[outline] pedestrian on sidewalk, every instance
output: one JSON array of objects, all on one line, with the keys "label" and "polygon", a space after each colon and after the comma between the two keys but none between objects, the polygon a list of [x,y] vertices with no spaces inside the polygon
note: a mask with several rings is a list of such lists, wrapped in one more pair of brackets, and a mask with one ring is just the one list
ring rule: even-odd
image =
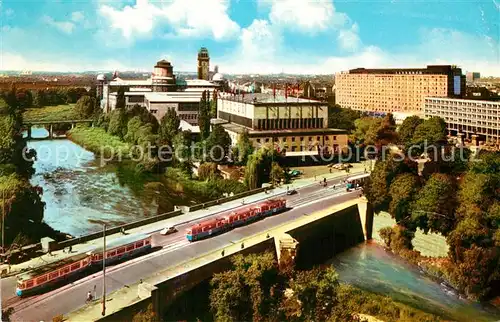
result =
[{"label": "pedestrian on sidewalk", "polygon": [[72,253],[72,246],[69,246],[69,248],[68,253]]}]

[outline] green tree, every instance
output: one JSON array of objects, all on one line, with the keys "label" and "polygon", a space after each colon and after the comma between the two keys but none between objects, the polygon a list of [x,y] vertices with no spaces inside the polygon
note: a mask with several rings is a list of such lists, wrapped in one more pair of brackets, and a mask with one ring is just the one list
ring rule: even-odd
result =
[{"label": "green tree", "polygon": [[182,162],[190,160],[192,156],[191,153],[192,138],[192,134],[190,130],[186,131],[183,131],[176,134],[173,141],[173,147],[175,150],[175,155],[177,160]]},{"label": "green tree", "polygon": [[244,132],[238,135],[238,138],[236,146],[236,159],[238,164],[246,164],[248,160],[248,156],[252,154],[254,150],[253,145],[249,138],[248,131],[244,131]]},{"label": "green tree", "polygon": [[353,131],[356,127],[354,122],[361,117],[361,112],[353,110],[349,108],[342,108],[338,105],[328,107],[328,128],[344,129],[349,131]]},{"label": "green tree", "polygon": [[431,117],[416,127],[412,142],[413,144],[422,145],[427,142],[427,145],[442,144],[446,143],[446,138],[447,134],[446,125],[445,121],[439,117]]},{"label": "green tree", "polygon": [[332,310],[337,304],[337,294],[340,284],[338,279],[338,275],[332,267],[328,266],[327,268],[317,268],[307,271],[301,271],[297,272],[295,278],[290,281],[290,287],[293,292],[292,296],[284,300],[284,306],[289,308],[295,306],[297,310],[288,310],[287,320],[294,320],[298,319],[308,321],[325,321],[331,316]]},{"label": "green tree", "polygon": [[371,174],[369,183],[365,186],[365,194],[373,206],[375,211],[387,210],[390,202],[390,198],[389,189],[393,181],[399,174],[408,173],[417,173],[417,167],[416,163],[406,159],[402,161],[397,161],[394,156],[390,156],[385,160],[379,160],[375,163],[375,167]]},{"label": "green tree", "polygon": [[75,110],[79,117],[82,118],[88,118],[95,115],[97,111],[96,104],[96,99],[92,97],[86,96],[82,96],[78,101],[75,106]]},{"label": "green tree", "polygon": [[127,133],[124,138],[125,141],[134,144],[136,144],[138,139],[138,132],[141,127],[143,124],[139,116],[136,116],[129,120],[127,124]]},{"label": "green tree", "polygon": [[155,322],[158,320],[151,304],[150,303],[146,309],[139,312],[133,316],[132,321],[133,322]]},{"label": "green tree", "polygon": [[217,162],[224,161],[225,157],[229,155],[229,151],[231,144],[231,140],[229,135],[224,129],[221,125],[215,125],[212,131],[209,136],[206,140],[206,151],[208,154],[210,160]]},{"label": "green tree", "polygon": [[209,91],[205,91],[202,93],[202,97],[200,101],[199,106],[198,123],[200,130],[200,135],[202,140],[203,140],[207,139],[210,133],[210,96]]},{"label": "green tree", "polygon": [[115,108],[118,109],[125,109],[126,104],[125,93],[125,88],[120,86],[117,92],[116,104]]},{"label": "green tree", "polygon": [[277,307],[281,297],[281,292],[276,292],[279,287],[280,280],[278,268],[275,261],[272,253],[266,253],[262,255],[251,254],[246,256],[238,255],[231,258],[233,266],[232,270],[214,275],[211,281],[210,304],[215,315],[214,318],[218,321],[251,321],[278,320],[275,316]]},{"label": "green tree", "polygon": [[425,121],[418,116],[415,115],[405,118],[403,122],[400,126],[398,130],[399,138],[399,142],[404,145],[408,145],[412,143],[413,142],[413,138],[417,127]]},{"label": "green tree", "polygon": [[376,130],[381,126],[382,119],[378,118],[370,117],[363,117],[354,121],[355,128],[352,136],[352,140],[357,143],[364,144],[374,144],[376,137]]},{"label": "green tree", "polygon": [[208,180],[213,180],[217,179],[221,177],[220,172],[218,169],[218,165],[216,163],[210,162],[205,162],[200,165],[198,169],[198,178],[203,181]]},{"label": "green tree", "polygon": [[108,133],[119,137],[122,138],[127,134],[127,130],[128,121],[125,113],[122,109],[118,109],[113,111],[110,113],[110,119],[108,129]]},{"label": "green tree", "polygon": [[455,223],[456,191],[457,187],[455,179],[445,174],[433,174],[416,196],[416,200],[411,209],[413,221],[422,229],[427,233],[429,231],[441,234],[445,236],[453,230]]},{"label": "green tree", "polygon": [[45,91],[43,90],[36,90],[33,99],[33,106],[38,107],[42,107],[46,106],[46,98]]},{"label": "green tree", "polygon": [[214,90],[212,99],[210,103],[210,118],[216,118],[217,116],[217,91],[215,91]]},{"label": "green tree", "polygon": [[257,150],[249,157],[245,170],[244,181],[246,186],[250,189],[254,189],[262,186],[263,182],[268,182],[270,177],[272,163],[275,161],[279,163],[279,158],[278,154],[275,150],[268,147],[262,147]]},{"label": "green tree", "polygon": [[172,145],[173,140],[176,134],[179,133],[180,124],[180,120],[174,108],[168,108],[165,115],[161,119],[159,131],[159,139],[162,144]]},{"label": "green tree", "polygon": [[270,178],[271,176],[271,182],[274,184],[278,184],[282,181],[281,180],[285,178],[284,170],[281,167],[277,162],[272,162],[271,169]]},{"label": "green tree", "polygon": [[390,204],[389,205],[389,212],[396,221],[397,223],[401,223],[406,226],[410,223],[406,220],[411,218],[411,205],[415,196],[419,189],[420,181],[417,175],[410,173],[404,173],[397,176],[391,184],[389,191]]}]

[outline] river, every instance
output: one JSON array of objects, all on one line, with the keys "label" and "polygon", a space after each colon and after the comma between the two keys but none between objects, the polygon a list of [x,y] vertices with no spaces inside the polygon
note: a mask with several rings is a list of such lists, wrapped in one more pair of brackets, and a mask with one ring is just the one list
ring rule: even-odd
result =
[{"label": "river", "polygon": [[[44,221],[55,229],[73,236],[78,236],[101,230],[103,223],[112,226],[129,222],[173,210],[173,196],[165,190],[163,185],[155,180],[154,176],[147,178],[136,174],[134,170],[135,165],[124,163],[101,166],[93,154],[67,139],[55,139],[57,140],[28,141],[28,147],[37,150],[37,160],[34,164],[35,172],[31,180],[32,184],[43,188],[42,200],[46,203]],[[31,132],[34,138],[48,136],[46,129],[36,128]]]},{"label": "river", "polygon": [[[54,229],[77,236],[100,230],[103,223],[113,225],[128,222],[160,213],[172,210],[174,201],[178,204],[188,203],[166,190],[162,184],[155,181],[155,177],[144,178],[135,174],[133,165],[125,164],[109,164],[101,167],[92,153],[66,139],[29,141],[28,146],[37,150],[37,160],[34,165],[36,173],[31,180],[32,184],[41,186],[44,190],[43,199],[46,204],[44,219]],[[460,321],[493,321],[500,320],[499,311],[494,311],[460,298],[450,290],[432,281],[417,269],[389,253],[375,242],[358,245],[336,256],[331,262],[337,270],[341,280],[373,292],[384,294],[404,303]],[[382,226],[390,225],[389,219],[377,218],[374,227],[376,231]],[[44,137],[48,135],[46,129],[33,129],[33,137]]]}]

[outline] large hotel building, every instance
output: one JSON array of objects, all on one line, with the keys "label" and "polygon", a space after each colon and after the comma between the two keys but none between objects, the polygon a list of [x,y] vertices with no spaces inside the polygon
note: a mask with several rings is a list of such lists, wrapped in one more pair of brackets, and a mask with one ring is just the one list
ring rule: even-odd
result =
[{"label": "large hotel building", "polygon": [[345,108],[369,112],[394,113],[399,113],[423,115],[424,97],[444,97],[461,98],[465,93],[465,77],[462,73],[461,69],[450,65],[430,65],[426,68],[418,69],[371,69],[359,68],[336,74],[335,78],[336,94],[335,92],[336,103]]}]

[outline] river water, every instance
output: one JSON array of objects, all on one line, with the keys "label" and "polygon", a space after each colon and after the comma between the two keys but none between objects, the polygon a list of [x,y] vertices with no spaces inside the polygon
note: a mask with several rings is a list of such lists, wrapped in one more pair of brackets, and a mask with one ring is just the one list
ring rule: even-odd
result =
[{"label": "river water", "polygon": [[[43,200],[46,204],[44,216],[45,222],[55,229],[76,236],[82,235],[101,230],[103,222],[112,226],[129,222],[173,210],[172,196],[166,192],[161,182],[144,184],[154,178],[144,178],[135,173],[133,164],[109,164],[102,166],[92,153],[69,140],[63,139],[56,140],[28,141],[28,147],[37,150],[37,160],[34,164],[35,173],[31,180],[31,184],[43,187]],[[33,138],[46,137],[49,133],[44,129],[33,129]]]},{"label": "river water", "polygon": [[[172,210],[174,201],[178,204],[186,203],[170,192],[160,183],[151,178],[138,177],[133,170],[133,165],[121,164],[109,164],[102,167],[92,153],[68,140],[59,139],[42,141],[29,141],[28,146],[37,150],[37,160],[34,165],[36,171],[31,180],[32,184],[41,186],[44,190],[43,199],[46,203],[44,219],[52,228],[77,236],[100,230],[103,223],[111,225],[124,223]],[[431,280],[414,267],[406,263],[385,250],[375,242],[358,245],[336,256],[331,262],[338,272],[341,280],[367,290],[389,296],[404,303],[460,321],[500,321],[500,314],[496,311],[470,302],[461,298],[450,290]],[[34,129],[32,133],[33,137],[44,137],[48,135],[46,129]],[[377,218],[375,230],[390,223]]]}]

